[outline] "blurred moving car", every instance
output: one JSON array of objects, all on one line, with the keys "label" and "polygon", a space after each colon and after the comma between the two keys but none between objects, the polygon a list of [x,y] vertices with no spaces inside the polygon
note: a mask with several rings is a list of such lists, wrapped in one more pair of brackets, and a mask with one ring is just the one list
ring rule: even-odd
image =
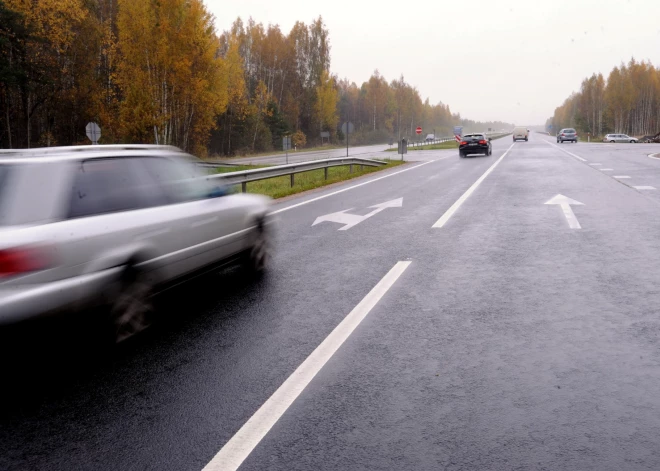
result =
[{"label": "blurred moving car", "polygon": [[608,134],[604,137],[603,142],[616,143],[638,143],[638,138],[631,137],[625,134]]},{"label": "blurred moving car", "polygon": [[567,141],[575,143],[579,142],[578,141],[578,136],[576,130],[572,128],[565,128],[560,131],[557,135],[557,143],[562,143]]},{"label": "blurred moving car", "polygon": [[201,162],[173,146],[83,146],[0,152],[0,325],[56,312],[80,310],[92,306],[103,306],[110,313],[117,342],[147,327],[153,307],[153,294],[170,282],[236,257],[254,272],[262,272],[268,264],[271,250],[269,235],[269,199],[258,195],[229,194],[196,164]]},{"label": "blurred moving car", "polygon": [[491,139],[480,133],[474,133],[472,134],[468,134],[464,136],[459,144],[459,156],[462,158],[470,154],[483,154],[487,156],[492,155],[492,148]]},{"label": "blurred moving car", "polygon": [[529,134],[527,128],[518,126],[514,128],[513,135],[513,142],[520,140],[528,141],[528,138]]},{"label": "blurred moving car", "polygon": [[428,134],[425,139],[426,142],[431,142],[435,140],[435,135],[433,134]]}]

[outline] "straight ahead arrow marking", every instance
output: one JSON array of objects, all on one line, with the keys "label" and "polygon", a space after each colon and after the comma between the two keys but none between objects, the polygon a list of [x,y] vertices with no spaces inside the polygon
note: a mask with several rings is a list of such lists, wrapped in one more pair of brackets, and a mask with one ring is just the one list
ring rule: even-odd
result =
[{"label": "straight ahead arrow marking", "polygon": [[581,229],[581,226],[574,213],[570,205],[585,205],[582,203],[577,201],[560,194],[559,194],[544,204],[549,205],[558,205],[562,208],[563,213],[566,218],[571,229]]}]

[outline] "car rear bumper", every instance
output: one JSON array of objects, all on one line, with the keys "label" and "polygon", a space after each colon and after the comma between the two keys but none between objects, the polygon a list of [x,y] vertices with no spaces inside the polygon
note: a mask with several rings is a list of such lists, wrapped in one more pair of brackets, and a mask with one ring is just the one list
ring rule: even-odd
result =
[{"label": "car rear bumper", "polygon": [[561,138],[561,137],[557,139],[559,142],[569,141],[576,142],[578,141],[578,138],[576,137],[565,137]]},{"label": "car rear bumper", "polygon": [[33,318],[71,310],[76,310],[85,305],[90,301],[99,297],[108,286],[111,281],[116,279],[121,274],[121,266],[111,269],[48,283],[41,284],[0,287],[0,324],[10,324]]},{"label": "car rear bumper", "polygon": [[514,135],[513,140],[526,140],[529,139],[525,136],[515,136]]},{"label": "car rear bumper", "polygon": [[465,153],[465,154],[478,153],[484,153],[488,151],[488,146],[476,145],[478,146],[472,146],[466,145],[468,146],[459,146],[459,151]]}]

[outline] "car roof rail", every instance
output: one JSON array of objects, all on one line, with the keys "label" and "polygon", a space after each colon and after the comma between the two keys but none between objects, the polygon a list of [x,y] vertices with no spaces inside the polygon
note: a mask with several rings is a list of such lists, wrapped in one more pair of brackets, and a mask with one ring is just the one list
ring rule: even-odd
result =
[{"label": "car roof rail", "polygon": [[108,145],[89,145],[73,146],[45,147],[26,149],[0,149],[0,155],[11,156],[38,156],[53,155],[76,152],[103,152],[141,150],[139,151],[152,150],[157,150],[173,152],[183,152],[183,150],[175,146],[167,145],[135,144],[112,144]]}]

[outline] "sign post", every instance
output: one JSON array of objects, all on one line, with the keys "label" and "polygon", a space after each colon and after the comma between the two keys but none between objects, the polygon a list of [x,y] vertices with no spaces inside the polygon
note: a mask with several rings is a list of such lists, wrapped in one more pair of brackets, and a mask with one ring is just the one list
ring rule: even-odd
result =
[{"label": "sign post", "polygon": [[461,126],[454,126],[454,132],[455,138],[457,142],[460,142],[462,137],[462,133],[463,127]]},{"label": "sign post", "polygon": [[354,127],[353,123],[349,122],[344,122],[341,129],[346,138],[346,147],[347,151],[346,155],[348,158],[349,154],[349,134],[353,132],[354,132]]},{"label": "sign post", "polygon": [[402,155],[401,156],[402,162],[404,159],[404,154],[407,154],[407,142],[405,138],[402,139],[402,140],[398,142],[398,153]]},{"label": "sign post", "polygon": [[288,164],[288,150],[292,149],[291,148],[291,137],[289,136],[284,136],[283,139],[283,149],[286,153],[286,164]]},{"label": "sign post", "polygon": [[86,134],[92,143],[92,145],[97,145],[99,140],[101,136],[101,130],[98,124],[94,122],[89,122],[86,126]]}]

